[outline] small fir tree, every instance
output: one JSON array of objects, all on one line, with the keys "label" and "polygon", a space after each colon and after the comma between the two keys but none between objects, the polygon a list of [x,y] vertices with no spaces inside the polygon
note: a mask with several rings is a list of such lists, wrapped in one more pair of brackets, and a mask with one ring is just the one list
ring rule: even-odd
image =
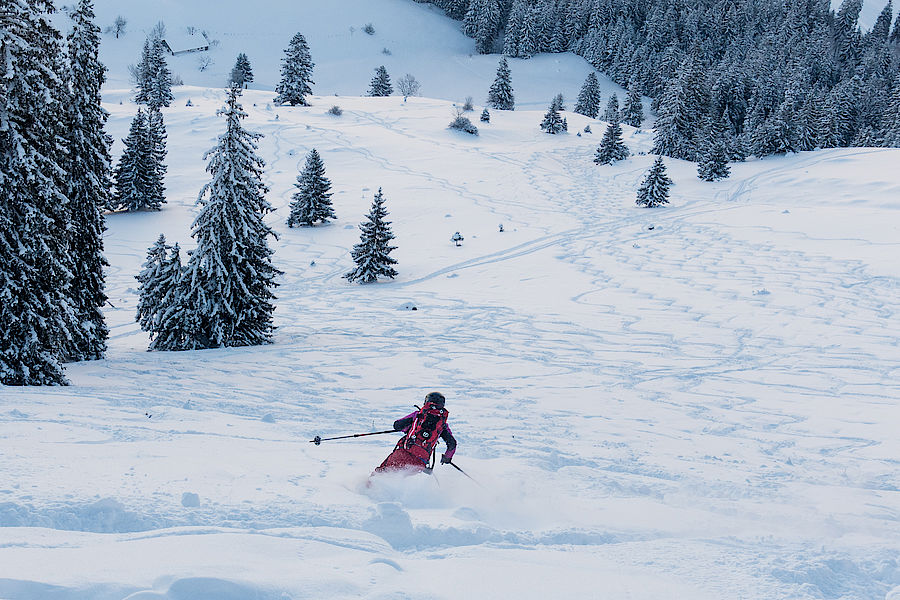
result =
[{"label": "small fir tree", "polygon": [[162,264],[159,287],[161,293],[156,322],[157,329],[148,349],[152,351],[180,351],[200,348],[195,341],[198,337],[197,314],[186,303],[186,285],[185,270],[182,265],[179,245],[176,243],[171,249],[168,257]]},{"label": "small fir tree", "polygon": [[138,293],[138,301],[135,320],[140,326],[142,330],[150,333],[152,338],[159,330],[159,316],[161,311],[162,301],[168,291],[162,284],[169,280],[163,277],[163,273],[168,254],[173,248],[166,243],[165,235],[161,234],[155,243],[148,250],[146,259],[139,274],[134,277],[139,282]]},{"label": "small fir tree", "polygon": [[249,59],[245,53],[240,53],[237,57],[236,62],[231,72],[230,78],[231,82],[239,85],[245,89],[254,79],[251,65]]},{"label": "small fir tree", "polygon": [[377,68],[371,82],[367,95],[371,97],[383,97],[390,96],[393,92],[393,88],[391,84],[390,77],[385,67],[382,65]]},{"label": "small fir tree", "polygon": [[587,116],[591,118],[596,118],[599,112],[599,107],[601,98],[598,79],[593,71],[587,77],[578,96],[574,112]]},{"label": "small fir tree", "polygon": [[276,88],[277,95],[274,101],[280,104],[310,106],[305,96],[312,95],[312,74],[314,66],[307,43],[303,35],[298,32],[291,40],[282,60],[281,79]]},{"label": "small fir tree", "polygon": [[485,107],[482,112],[480,116],[480,121],[483,122],[489,123],[490,121],[490,115],[489,111],[487,107]]},{"label": "small fir tree", "polygon": [[643,122],[644,116],[641,96],[636,85],[633,83],[628,87],[628,92],[624,101],[621,112],[621,118],[624,123],[635,128],[639,128]]},{"label": "small fir tree", "polygon": [[336,219],[331,200],[331,182],[325,175],[324,163],[316,149],[312,149],[307,156],[305,167],[295,183],[297,190],[292,197],[287,225],[292,228],[296,225],[303,226],[313,226],[317,222],[325,223],[329,219]]},{"label": "small fir tree", "polygon": [[560,93],[555,96],[551,102],[551,106],[557,111],[561,112],[566,110],[564,97],[562,93]]},{"label": "small fir tree", "polygon": [[498,110],[514,110],[515,104],[513,90],[511,84],[511,74],[507,62],[505,58],[501,58],[498,67],[495,80],[489,90],[488,98],[487,102],[489,106]]},{"label": "small fir tree", "polygon": [[615,122],[620,122],[619,104],[617,96],[614,92],[609,98],[603,117],[604,120],[610,123]]},{"label": "small fir tree", "polygon": [[555,103],[551,103],[539,127],[548,134],[557,134],[566,130],[564,122],[557,109]]},{"label": "small fir tree", "polygon": [[656,207],[668,203],[669,189],[673,182],[667,175],[665,166],[660,155],[656,160],[638,189],[636,204],[640,206],[649,207]]},{"label": "small fir tree", "polygon": [[226,118],[226,132],[219,137],[217,145],[203,156],[209,159],[206,169],[213,179],[201,189],[198,201],[202,208],[193,225],[192,235],[197,241],[197,246],[189,255],[182,294],[184,305],[192,311],[184,320],[191,325],[187,347],[202,348],[256,345],[270,342],[274,327],[272,321],[275,279],[280,272],[273,266],[267,238],[277,236],[262,220],[272,209],[265,197],[267,189],[262,181],[264,161],[256,155],[257,141],[262,135],[242,128],[241,120],[247,116],[239,102],[241,88],[233,85],[229,90],[226,106],[218,112]]},{"label": "small fir tree", "polygon": [[165,56],[165,49],[160,38],[156,35],[151,35],[144,43],[141,60],[137,67],[137,84],[138,90],[134,99],[136,103],[145,104],[152,109],[156,109],[169,106],[174,98],[171,91],[172,83],[172,77]]},{"label": "small fir tree", "polygon": [[149,110],[145,113],[142,109],[138,109],[128,135],[124,141],[124,151],[114,172],[116,190],[113,201],[113,208],[130,212],[144,210],[159,210],[165,202],[163,178],[166,170],[163,160],[165,153],[165,134],[161,114],[158,110]]},{"label": "small fir tree", "polygon": [[613,163],[627,158],[630,154],[628,149],[622,139],[622,129],[617,119],[609,123],[597,151],[594,159],[594,163],[604,165]]},{"label": "small fir tree", "polygon": [[388,213],[384,205],[385,201],[381,188],[378,189],[366,221],[359,226],[361,231],[359,244],[355,245],[350,253],[357,267],[343,276],[351,282],[372,283],[380,277],[387,277],[394,278],[398,273],[391,265],[397,264],[396,260],[388,255],[397,248],[389,244],[394,237],[390,227],[391,222],[384,220]]}]

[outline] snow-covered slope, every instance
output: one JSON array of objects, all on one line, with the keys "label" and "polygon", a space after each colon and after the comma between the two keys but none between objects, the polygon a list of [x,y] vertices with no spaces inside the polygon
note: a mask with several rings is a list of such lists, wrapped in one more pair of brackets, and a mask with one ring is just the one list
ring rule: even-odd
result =
[{"label": "snow-covered slope", "polygon": [[[458,70],[415,72],[432,98],[359,98],[368,80],[369,60],[346,59],[365,81],[342,96],[315,96],[310,108],[273,107],[269,90],[247,92],[248,126],[265,134],[260,151],[266,160],[276,265],[285,272],[277,291],[276,340],[271,346],[183,353],[147,353],[147,338],[134,323],[136,275],[148,247],[160,233],[189,247],[194,200],[206,177],[201,156],[222,130],[222,91],[188,79],[165,114],[169,137],[168,203],[160,213],[111,215],[107,224],[110,348],[107,360],[68,366],[72,388],[0,390],[0,599],[128,600],[339,598],[890,598],[900,596],[900,444],[895,427],[900,418],[900,265],[898,149],[840,149],[734,164],[731,179],[713,184],[697,181],[694,164],[666,161],[675,184],[670,205],[653,211],[634,207],[634,191],[650,163],[651,132],[623,128],[634,157],[608,168],[590,162],[605,125],[567,112],[571,134],[549,137],[538,130],[543,110],[494,111],[477,138],[446,130],[457,95],[433,92],[440,85],[482,99],[497,57],[466,73],[467,55],[447,45],[436,57]],[[368,489],[365,478],[394,445],[391,434],[313,446],[308,439],[385,429],[432,388],[446,392],[461,465],[478,483],[445,466],[434,477],[380,478]],[[350,251],[377,187],[383,187],[398,246],[398,279],[365,286],[346,283]],[[319,149],[334,185],[337,222],[309,230],[284,226],[293,180],[311,147]],[[123,138],[135,109],[128,91],[111,86],[105,93],[112,135]],[[393,18],[351,18],[381,31],[415,13],[459,36],[425,6],[383,1]],[[549,92],[578,88],[587,66],[557,76]],[[576,57],[512,61],[517,89],[530,87],[520,67]],[[211,12],[172,3],[159,9],[168,15]],[[340,118],[325,113],[335,103],[345,110]],[[459,248],[449,240],[456,230],[466,238]],[[575,135],[589,122],[595,133]]]}]

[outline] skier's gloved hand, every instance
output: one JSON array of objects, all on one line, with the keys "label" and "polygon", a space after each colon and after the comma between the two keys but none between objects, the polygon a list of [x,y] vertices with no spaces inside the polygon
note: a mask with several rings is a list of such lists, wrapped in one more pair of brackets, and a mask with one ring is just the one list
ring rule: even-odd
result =
[{"label": "skier's gloved hand", "polygon": [[446,454],[442,454],[442,456],[440,462],[442,464],[450,464],[451,462],[451,458],[447,457]]}]

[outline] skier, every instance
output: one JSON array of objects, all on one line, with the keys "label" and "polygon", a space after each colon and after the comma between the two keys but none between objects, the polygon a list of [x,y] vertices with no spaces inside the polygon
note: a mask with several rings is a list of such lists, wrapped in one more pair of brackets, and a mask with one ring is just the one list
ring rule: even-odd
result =
[{"label": "skier", "polygon": [[450,464],[457,445],[447,422],[448,413],[444,407],[446,398],[439,392],[431,392],[425,396],[424,407],[394,422],[393,427],[395,431],[401,431],[405,434],[400,440],[391,454],[375,469],[375,473],[398,470],[413,474],[425,471],[431,458],[439,438],[444,440],[447,449],[441,456],[440,464]]}]

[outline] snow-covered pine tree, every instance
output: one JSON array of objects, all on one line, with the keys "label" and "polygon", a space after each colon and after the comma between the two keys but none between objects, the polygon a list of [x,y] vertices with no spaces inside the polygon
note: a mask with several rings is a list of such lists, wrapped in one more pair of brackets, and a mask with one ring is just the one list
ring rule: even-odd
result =
[{"label": "snow-covered pine tree", "polygon": [[167,64],[166,57],[166,53],[161,39],[156,39],[152,45],[151,60],[151,73],[150,88],[147,103],[148,107],[152,110],[158,110],[163,107],[168,107],[174,99],[171,89],[172,85],[172,76]]},{"label": "snow-covered pine tree", "polygon": [[587,77],[578,96],[574,112],[587,116],[591,118],[596,118],[599,113],[599,108],[601,97],[598,80],[593,70]]},{"label": "snow-covered pine tree", "polygon": [[139,108],[132,122],[128,136],[123,140],[124,149],[114,173],[116,188],[113,203],[116,210],[124,210],[130,212],[144,210],[159,210],[165,201],[162,177],[165,171],[162,161],[164,154],[164,131],[159,131],[161,117],[153,117],[154,124],[151,129],[151,114],[159,115],[159,111],[149,110],[145,112]]},{"label": "snow-covered pine tree", "polygon": [[397,247],[389,245],[394,236],[390,228],[390,222],[385,220],[388,213],[384,205],[385,201],[381,187],[374,197],[372,205],[366,221],[360,224],[360,243],[355,245],[350,253],[356,265],[354,269],[343,276],[351,282],[372,283],[380,277],[394,278],[398,273],[391,265],[397,264],[396,260],[388,255]]},{"label": "snow-covered pine tree", "polygon": [[305,166],[295,184],[297,191],[293,194],[287,225],[291,228],[295,226],[313,226],[317,222],[325,223],[329,219],[336,219],[331,200],[331,182],[325,175],[324,163],[314,147],[307,155]]},{"label": "snow-covered pine tree", "polygon": [[171,73],[168,68],[165,56],[165,49],[158,35],[152,34],[144,42],[141,59],[136,69],[137,81],[137,91],[134,101],[139,104],[145,104],[152,109],[157,109],[170,106],[173,96],[171,91],[172,81]]},{"label": "snow-covered pine tree", "polygon": [[566,111],[564,97],[562,93],[558,93],[552,100],[551,105],[557,111]]},{"label": "snow-covered pine tree", "polygon": [[483,122],[489,123],[490,121],[490,115],[489,111],[487,107],[485,107],[482,112],[480,117],[480,121]]},{"label": "snow-covered pine tree", "polygon": [[136,94],[134,98],[134,102],[140,104],[146,104],[148,100],[151,87],[151,67],[152,57],[151,46],[152,40],[148,37],[143,43],[141,58],[134,70],[135,82],[137,90]]},{"label": "snow-covered pine tree", "polygon": [[561,133],[565,130],[562,118],[557,110],[555,102],[551,102],[547,112],[544,117],[540,125],[541,130],[549,134],[556,134]]},{"label": "snow-covered pine tree", "polygon": [[93,0],[79,0],[71,14],[73,28],[68,37],[68,82],[72,101],[67,103],[67,140],[68,152],[65,163],[71,225],[68,250],[72,259],[72,278],[70,294],[75,313],[75,322],[80,325],[73,332],[73,344],[68,359],[81,360],[101,359],[105,353],[108,330],[101,310],[108,299],[104,291],[104,267],[109,265],[103,254],[104,209],[110,205],[111,196],[110,137],[102,130],[109,114],[101,106],[100,89],[105,79],[105,68],[98,60],[100,28],[94,24]]},{"label": "snow-covered pine tree", "polygon": [[896,44],[900,44],[900,17],[895,19],[893,28],[890,35],[889,40],[892,43]]},{"label": "snow-covered pine tree", "polygon": [[55,7],[50,0],[5,0],[0,17],[0,179],[0,286],[0,385],[58,385],[67,384],[60,361],[71,347],[75,311],[69,297],[71,276],[68,231],[69,211],[63,166],[65,158],[64,105],[68,101],[60,43],[61,37],[49,22]]},{"label": "snow-covered pine tree", "polygon": [[167,135],[162,112],[158,109],[151,108],[147,111],[148,161],[152,173],[148,195],[150,205],[157,211],[166,201],[164,182],[167,169],[165,164]]},{"label": "snow-covered pine tree", "polygon": [[892,0],[888,0],[883,9],[869,33],[867,37],[874,42],[880,41],[884,42],[888,41],[890,34],[890,28],[893,17],[893,11]]},{"label": "snow-covered pine tree", "polygon": [[390,96],[393,92],[393,87],[390,80],[390,77],[385,67],[382,65],[375,70],[375,74],[372,79],[370,85],[367,95],[371,97],[383,97]]},{"label": "snow-covered pine tree", "polygon": [[142,108],[138,108],[137,112],[131,123],[129,133],[123,141],[124,147],[118,163],[113,173],[115,181],[115,192],[112,204],[113,209],[118,210],[136,211],[145,207],[145,202],[151,183],[151,172],[147,118]]},{"label": "snow-covered pine tree", "polygon": [[494,40],[501,25],[502,9],[498,0],[471,0],[463,21],[465,34],[475,39],[477,53],[486,54],[491,53]]},{"label": "snow-covered pine tree", "polygon": [[668,177],[661,155],[656,160],[639,187],[637,194],[636,204],[640,206],[651,207],[656,207],[668,203],[669,189],[672,184],[672,180]]},{"label": "snow-covered pine tree", "polygon": [[203,156],[209,159],[206,169],[213,179],[201,189],[198,201],[202,208],[193,225],[192,237],[197,240],[197,247],[189,253],[183,296],[184,305],[194,312],[189,317],[193,324],[188,347],[201,348],[256,345],[270,342],[274,327],[272,321],[275,277],[280,273],[272,263],[267,237],[277,235],[263,222],[263,216],[273,209],[265,198],[267,189],[262,180],[264,161],[256,155],[257,141],[262,135],[242,128],[241,120],[247,116],[239,102],[241,88],[235,85],[229,89],[226,106],[218,112],[226,118],[226,132],[219,137],[217,145]]},{"label": "snow-covered pine tree", "polygon": [[306,96],[313,94],[311,86],[315,82],[311,79],[314,66],[307,43],[303,35],[298,32],[291,40],[282,60],[281,79],[276,88],[277,95],[274,102],[282,104],[309,106]]},{"label": "snow-covered pine tree", "polygon": [[602,119],[610,123],[614,121],[621,122],[621,119],[619,111],[619,104],[617,96],[614,92],[608,100]]},{"label": "snow-covered pine tree", "polygon": [[653,153],[688,160],[693,160],[696,152],[694,141],[694,134],[698,124],[698,115],[692,99],[692,92],[687,89],[688,83],[688,78],[683,72],[669,82],[659,102],[658,116],[655,128]]},{"label": "snow-covered pine tree", "polygon": [[244,52],[238,54],[236,61],[230,76],[231,83],[235,83],[245,88],[254,80],[252,69],[249,59]]},{"label": "snow-covered pine tree", "polygon": [[200,349],[196,341],[199,336],[198,315],[187,303],[187,282],[182,264],[179,245],[176,243],[171,249],[169,256],[163,264],[160,275],[162,280],[160,288],[163,293],[160,300],[156,336],[152,339],[148,349],[152,351],[175,351]]},{"label": "snow-covered pine tree", "polygon": [[507,56],[514,57],[520,56],[519,51],[519,43],[523,21],[528,10],[527,0],[514,0],[505,27],[505,31],[503,49],[503,54]]},{"label": "snow-covered pine tree", "polygon": [[142,329],[150,334],[151,343],[148,350],[178,350],[193,349],[190,344],[191,336],[190,318],[192,311],[187,310],[182,294],[184,285],[184,269],[182,265],[179,245],[168,246],[162,234],[153,247],[149,249],[147,259],[140,274],[135,278],[140,282],[139,293],[139,301],[136,318]]},{"label": "snow-covered pine tree", "polygon": [[511,74],[505,57],[500,59],[495,79],[489,90],[487,102],[490,107],[500,110],[514,110],[515,103],[513,91],[511,83]]},{"label": "snow-covered pine tree", "polygon": [[138,293],[138,301],[135,320],[140,326],[142,330],[150,333],[152,338],[159,330],[159,316],[161,312],[162,300],[168,291],[164,285],[170,278],[163,277],[164,267],[166,263],[168,254],[173,248],[167,244],[164,234],[161,234],[155,243],[148,250],[145,261],[139,274],[134,277],[139,282]]},{"label": "snow-covered pine tree", "polygon": [[[890,100],[886,107],[885,113],[882,118],[884,125],[882,136],[886,146],[893,147],[900,147],[900,81],[894,84]],[[900,23],[900,17],[896,20]]]},{"label": "snow-covered pine tree", "polygon": [[705,181],[715,181],[729,177],[728,156],[725,143],[725,128],[721,119],[710,118],[711,122],[700,141],[698,155],[698,177]]},{"label": "snow-covered pine tree", "polygon": [[636,84],[632,83],[628,88],[628,92],[624,101],[621,113],[622,122],[633,127],[639,128],[643,122],[644,116],[641,95]]},{"label": "snow-covered pine tree", "polygon": [[613,163],[628,158],[630,153],[627,147],[622,140],[622,129],[617,117],[608,124],[600,145],[595,153],[594,163],[604,165]]}]

